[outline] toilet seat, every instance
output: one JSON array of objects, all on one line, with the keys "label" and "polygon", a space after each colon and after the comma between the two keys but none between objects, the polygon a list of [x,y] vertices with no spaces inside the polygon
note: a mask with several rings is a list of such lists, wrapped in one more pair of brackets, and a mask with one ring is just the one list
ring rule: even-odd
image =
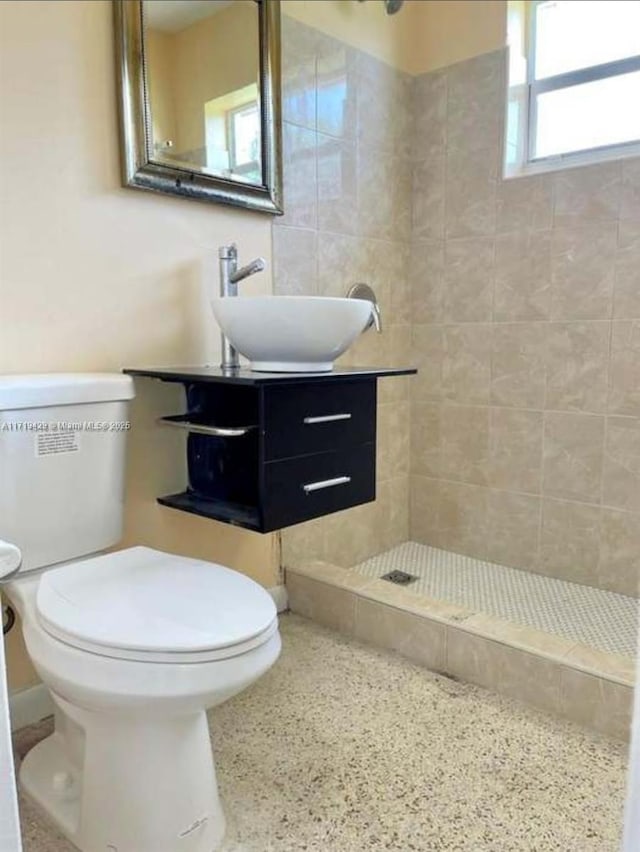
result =
[{"label": "toilet seat", "polygon": [[196,663],[225,659],[245,653],[267,641],[278,629],[276,608],[270,595],[250,578],[217,564],[181,557],[142,547],[135,547],[114,553],[69,564],[46,572],[41,578],[37,591],[36,610],[41,627],[55,639],[92,654],[142,662]]}]

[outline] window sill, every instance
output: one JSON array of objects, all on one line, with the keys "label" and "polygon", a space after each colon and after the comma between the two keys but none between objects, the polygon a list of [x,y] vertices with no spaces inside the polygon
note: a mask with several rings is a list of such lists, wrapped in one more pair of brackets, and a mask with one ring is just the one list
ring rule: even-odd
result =
[{"label": "window sill", "polygon": [[620,160],[635,157],[640,157],[640,142],[614,146],[602,149],[595,149],[532,161],[513,164],[504,164],[503,171],[503,179],[507,180],[515,178],[560,171],[579,167]]}]

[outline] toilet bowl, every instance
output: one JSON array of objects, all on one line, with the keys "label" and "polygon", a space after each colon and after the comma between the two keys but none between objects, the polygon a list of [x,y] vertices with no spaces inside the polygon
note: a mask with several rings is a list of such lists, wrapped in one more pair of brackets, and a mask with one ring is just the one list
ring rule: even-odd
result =
[{"label": "toilet bowl", "polygon": [[52,817],[64,834],[84,852],[115,849],[119,852],[209,852],[218,846],[226,829],[217,789],[206,711],[248,687],[276,661],[280,648],[276,608],[269,594],[248,578],[221,566],[138,547],[80,561],[10,583],[6,590],[22,616],[25,642],[35,668],[52,693],[56,708],[56,731],[27,754],[20,771],[21,787]]},{"label": "toilet bowl", "polygon": [[2,588],[21,616],[26,647],[36,669],[54,699],[55,731],[26,755],[20,770],[20,785],[81,852],[214,852],[224,837],[225,822],[218,792],[206,711],[246,689],[273,665],[280,651],[277,612],[271,596],[253,580],[224,566],[141,547],[104,553],[118,543],[122,532],[127,403],[133,396],[133,384],[127,376],[108,374],[52,374],[0,377],[0,537],[17,545],[23,555],[18,575]]}]

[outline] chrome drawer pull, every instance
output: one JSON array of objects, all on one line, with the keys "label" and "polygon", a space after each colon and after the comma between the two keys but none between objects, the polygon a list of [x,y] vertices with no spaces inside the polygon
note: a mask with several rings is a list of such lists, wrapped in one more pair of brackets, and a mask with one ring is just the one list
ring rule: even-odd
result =
[{"label": "chrome drawer pull", "polygon": [[223,437],[236,437],[246,435],[248,432],[257,427],[251,426],[229,427],[221,427],[205,424],[199,424],[184,420],[174,420],[167,418],[159,418],[157,422],[161,425],[173,427],[192,433],[210,436]]},{"label": "chrome drawer pull", "polygon": [[341,485],[347,484],[351,482],[351,477],[347,476],[341,476],[335,478],[306,484],[302,486],[303,489],[307,495],[313,492]]},{"label": "chrome drawer pull", "polygon": [[305,417],[303,422],[306,424],[314,424],[347,420],[351,419],[351,413],[343,413],[339,414],[318,416],[311,416]]}]

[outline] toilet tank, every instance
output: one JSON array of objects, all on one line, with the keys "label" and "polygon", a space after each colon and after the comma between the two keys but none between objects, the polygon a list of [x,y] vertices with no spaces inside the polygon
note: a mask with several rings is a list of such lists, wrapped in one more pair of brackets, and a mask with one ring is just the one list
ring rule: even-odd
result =
[{"label": "toilet tank", "polygon": [[134,395],[132,379],[118,374],[44,374],[0,376],[0,538],[13,543],[21,549],[23,557],[22,571],[26,572],[101,551],[117,543],[121,537],[123,521],[125,451],[128,429],[128,402]]}]

